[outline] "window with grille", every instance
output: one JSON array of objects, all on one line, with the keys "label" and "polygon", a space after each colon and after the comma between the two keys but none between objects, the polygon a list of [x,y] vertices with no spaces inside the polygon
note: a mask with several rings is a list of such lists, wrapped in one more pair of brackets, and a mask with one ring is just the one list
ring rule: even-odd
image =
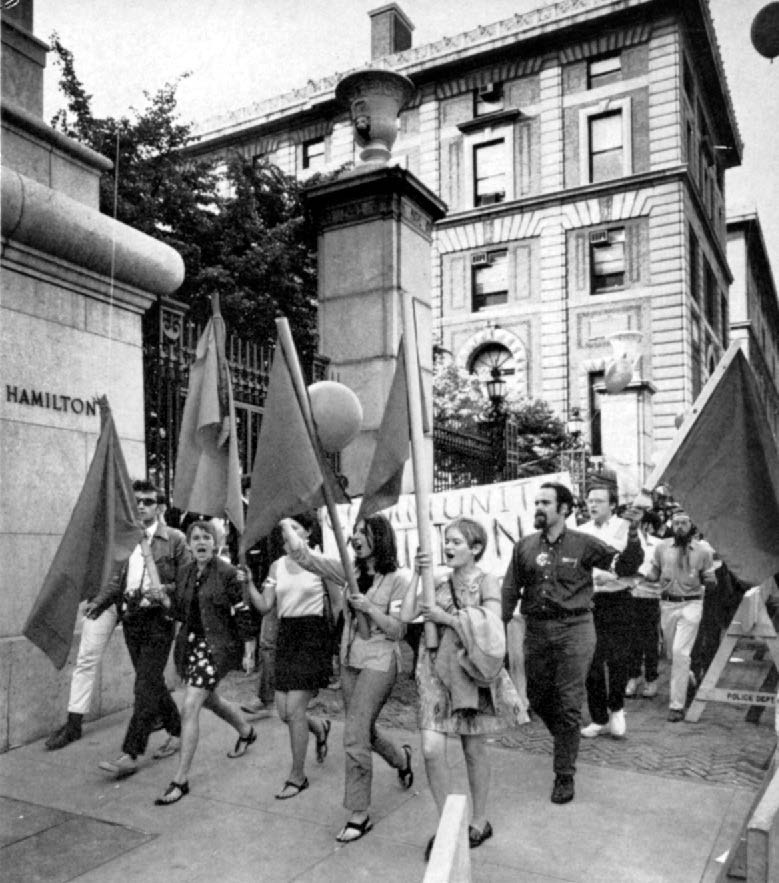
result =
[{"label": "window with grille", "polygon": [[507,153],[505,140],[503,138],[473,146],[474,201],[476,207],[503,202],[506,197]]},{"label": "window with grille", "polygon": [[587,67],[587,74],[588,88],[591,89],[611,83],[620,81],[622,79],[621,60],[619,53],[607,56],[589,60]]},{"label": "window with grille", "polygon": [[591,293],[596,294],[625,287],[625,228],[615,228],[590,234]]},{"label": "window with grille", "polygon": [[618,110],[590,116],[588,120],[589,130],[589,161],[590,182],[594,183],[623,176],[624,172],[623,117],[622,110]]},{"label": "window with grille", "polygon": [[472,309],[474,313],[483,309],[504,304],[508,302],[508,250],[486,252],[486,257],[481,264],[472,266]]},{"label": "window with grille", "polygon": [[318,138],[305,142],[302,146],[302,164],[304,169],[310,170],[314,170],[323,168],[325,164],[325,147],[324,138]]}]

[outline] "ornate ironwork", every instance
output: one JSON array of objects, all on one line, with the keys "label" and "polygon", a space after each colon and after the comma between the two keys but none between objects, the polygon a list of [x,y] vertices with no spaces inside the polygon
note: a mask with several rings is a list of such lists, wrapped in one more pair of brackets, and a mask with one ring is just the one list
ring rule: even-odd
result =
[{"label": "ornate ironwork", "polygon": [[[170,499],[180,427],[189,379],[189,369],[195,358],[197,343],[204,328],[187,319],[185,305],[170,298],[163,298],[144,317],[143,342],[146,457],[147,473]],[[240,461],[243,475],[251,473],[259,435],[273,352],[273,344],[262,345],[228,334],[225,345],[233,385]],[[310,381],[327,379],[329,360],[317,354],[310,363],[302,366]]]}]

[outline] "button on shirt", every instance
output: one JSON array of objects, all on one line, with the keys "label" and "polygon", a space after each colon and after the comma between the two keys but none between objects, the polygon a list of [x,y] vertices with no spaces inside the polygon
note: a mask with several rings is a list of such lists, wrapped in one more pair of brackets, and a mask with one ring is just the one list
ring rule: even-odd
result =
[{"label": "button on shirt", "polygon": [[652,582],[659,582],[662,591],[674,596],[685,596],[700,597],[706,584],[714,585],[716,581],[714,566],[713,553],[709,545],[694,539],[685,547],[674,546],[673,538],[666,538],[654,550],[652,564],[647,579]]},{"label": "button on shirt", "polygon": [[636,572],[643,559],[643,551],[637,534],[629,534],[625,549],[621,552],[597,538],[565,527],[556,540],[552,543],[542,531],[520,540],[515,547],[502,587],[502,613],[504,622],[510,621],[518,600],[522,597],[521,611],[525,616],[552,617],[561,613],[586,612],[591,608],[593,589],[592,570],[596,567],[609,571],[613,566],[617,576],[623,577]]}]

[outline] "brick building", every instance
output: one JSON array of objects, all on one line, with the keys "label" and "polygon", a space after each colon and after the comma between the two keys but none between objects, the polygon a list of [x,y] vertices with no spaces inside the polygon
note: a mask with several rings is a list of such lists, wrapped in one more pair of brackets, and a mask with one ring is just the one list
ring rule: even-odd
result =
[{"label": "brick building", "polygon": [[[469,370],[486,372],[497,366],[508,382],[524,395],[545,399],[563,417],[577,407],[585,419],[587,441],[608,463],[639,481],[675,430],[675,417],[688,408],[728,343],[729,325],[725,171],[741,162],[742,147],[707,0],[565,0],[424,46],[412,46],[412,22],[394,2],[370,12],[372,65],[395,69],[411,78],[417,94],[401,113],[393,160],[409,169],[448,204],[448,213],[434,231],[432,276],[435,342]],[[191,153],[224,161],[235,151],[248,158],[265,157],[301,179],[315,170],[334,169],[357,159],[348,115],[334,100],[337,75],[201,124]],[[630,387],[619,395],[603,395],[603,372],[611,351],[608,336],[621,331],[641,332],[640,361]]]}]

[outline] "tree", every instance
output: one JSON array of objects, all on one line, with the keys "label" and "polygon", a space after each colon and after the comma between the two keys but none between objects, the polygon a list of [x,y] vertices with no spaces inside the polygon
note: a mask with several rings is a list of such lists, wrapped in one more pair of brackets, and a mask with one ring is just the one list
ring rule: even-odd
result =
[{"label": "tree", "polygon": [[268,162],[251,164],[236,156],[229,164],[227,174],[232,196],[221,196],[213,162],[194,159],[185,153],[192,126],[179,120],[175,93],[180,80],[145,95],[147,107],[120,118],[94,116],[91,98],[76,74],[74,58],[55,32],[50,39],[56,63],[61,69],[59,85],[67,105],[52,118],[52,126],[115,161],[115,172],[103,174],[100,184],[100,210],[176,249],[185,260],[186,278],[175,296],[190,307],[189,317],[203,323],[209,317],[211,292],[218,291],[227,328],[244,339],[262,343],[275,338],[275,317],[286,315],[304,360],[316,352],[316,235],[301,198],[301,185]]},{"label": "tree", "polygon": [[[509,394],[504,402],[506,422],[512,425],[511,436],[516,438],[515,447],[518,466],[521,475],[543,474],[559,470],[561,451],[571,447],[573,440],[562,421],[544,400],[526,398],[515,392]],[[481,380],[450,360],[438,359],[435,364],[433,382],[433,404],[434,418],[437,424],[462,432],[489,435],[490,429],[494,427],[495,415],[491,413],[491,404],[483,390]]]}]

